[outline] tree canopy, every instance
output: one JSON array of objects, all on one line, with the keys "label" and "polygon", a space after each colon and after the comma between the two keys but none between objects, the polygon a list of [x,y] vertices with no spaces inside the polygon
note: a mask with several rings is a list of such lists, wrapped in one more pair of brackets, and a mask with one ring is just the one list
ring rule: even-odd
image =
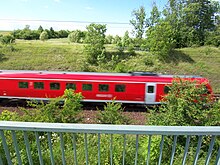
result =
[{"label": "tree canopy", "polygon": [[84,42],[88,44],[85,47],[85,51],[87,55],[87,61],[92,64],[97,64],[97,60],[100,55],[104,55],[105,49],[104,45],[105,43],[105,33],[107,29],[106,30],[106,25],[96,24],[93,23],[88,26],[87,27],[87,34]]},{"label": "tree canopy", "polygon": [[[130,22],[133,27],[136,40],[142,37],[145,31],[144,29],[147,27],[146,32],[147,48],[151,51],[162,57],[168,56],[173,48],[179,48],[195,46],[202,46],[206,44],[217,46],[219,46],[219,23],[220,7],[219,2],[215,1],[205,0],[169,0],[163,11],[159,11],[156,3],[153,3],[152,9],[149,16],[147,17],[143,5],[140,9],[132,11],[132,18]],[[139,42],[136,43],[139,44]]]}]

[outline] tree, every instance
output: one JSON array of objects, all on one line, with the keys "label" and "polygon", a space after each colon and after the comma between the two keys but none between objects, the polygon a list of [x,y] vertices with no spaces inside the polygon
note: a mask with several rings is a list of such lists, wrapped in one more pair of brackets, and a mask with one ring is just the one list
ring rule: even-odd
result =
[{"label": "tree", "polygon": [[[169,0],[166,7],[163,11],[163,19],[170,23],[174,32],[174,34],[173,38],[175,39],[177,48],[186,47],[194,45],[202,46],[207,41],[205,41],[210,32],[213,32],[216,28],[216,21],[218,16],[217,12],[219,11],[219,2],[215,1],[203,0]],[[209,39],[210,41],[210,36]]]},{"label": "tree", "polygon": [[87,44],[84,49],[87,55],[87,61],[91,64],[97,64],[97,59],[99,55],[103,55],[105,52],[105,46],[104,48],[105,39],[106,25],[96,24],[93,23],[86,27],[87,29],[87,34],[85,39],[85,43],[87,43]]},{"label": "tree", "polygon": [[38,29],[38,30],[41,34],[44,30],[42,26],[40,25]]},{"label": "tree", "polygon": [[50,38],[57,38],[57,34],[51,26],[50,29]]},{"label": "tree", "polygon": [[177,47],[182,47],[196,45],[200,46],[204,45],[206,37],[206,33],[209,32],[214,31],[215,27],[216,14],[218,11],[219,2],[212,1],[206,0],[169,0],[169,4],[166,10],[167,10],[166,20],[170,22],[172,27],[175,31],[175,38],[177,42]]},{"label": "tree", "polygon": [[209,32],[206,33],[206,39],[205,44],[208,45],[212,45],[218,47],[220,46],[220,25],[217,26],[219,27],[216,27],[215,31]]},{"label": "tree", "polygon": [[123,38],[122,39],[122,47],[128,47],[131,43],[131,38],[129,37],[129,33],[127,30],[124,34]]},{"label": "tree", "polygon": [[112,35],[108,35],[107,37],[106,35],[105,42],[107,44],[112,44],[114,40],[114,37]]},{"label": "tree", "polygon": [[131,25],[134,27],[133,33],[134,33],[136,38],[141,39],[142,39],[144,33],[146,28],[145,23],[146,20],[145,19],[146,16],[145,9],[142,5],[138,10],[134,10],[132,13],[132,16],[135,17],[131,19],[133,20],[130,20]]},{"label": "tree", "polygon": [[168,3],[167,7],[163,10],[163,15],[164,13],[165,19],[168,23],[169,22],[172,27],[174,33],[172,34],[174,35],[173,38],[175,39],[176,43],[176,48],[186,47],[185,46],[186,42],[185,40],[185,36],[187,36],[190,34],[186,34],[187,31],[185,27],[186,25],[182,22],[183,12],[183,4],[182,0],[169,0]]},{"label": "tree", "polygon": [[153,3],[153,7],[150,13],[150,17],[146,20],[146,26],[148,27],[152,27],[156,25],[160,20],[161,13],[159,11],[157,6],[155,2]]},{"label": "tree", "polygon": [[172,26],[168,23],[170,22],[162,21],[156,25],[155,26],[148,29],[147,32],[147,46],[148,46],[150,51],[155,54],[162,60],[166,60],[167,58],[175,47],[175,39],[173,38],[174,34]]},{"label": "tree", "polygon": [[30,30],[30,25],[25,25],[25,28],[22,30]]},{"label": "tree", "polygon": [[40,35],[40,40],[43,41],[47,40],[48,38],[49,37],[47,32],[45,31],[43,31]]},{"label": "tree", "polygon": [[113,44],[117,44],[121,42],[121,37],[117,35],[114,37]]},{"label": "tree", "polygon": [[69,41],[71,42],[78,43],[82,42],[82,39],[84,36],[83,32],[79,30],[74,30],[76,31],[71,32],[68,36]]},{"label": "tree", "polygon": [[60,38],[64,38],[68,37],[69,31],[65,30],[62,30],[58,31],[58,37]]}]

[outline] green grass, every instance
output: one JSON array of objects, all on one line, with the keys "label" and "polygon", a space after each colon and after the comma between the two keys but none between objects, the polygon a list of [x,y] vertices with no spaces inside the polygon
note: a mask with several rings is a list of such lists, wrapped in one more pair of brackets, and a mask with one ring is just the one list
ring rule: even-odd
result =
[{"label": "green grass", "polygon": [[10,31],[5,31],[1,30],[3,31],[0,30],[0,35],[8,35],[12,32]]},{"label": "green grass", "polygon": [[59,40],[60,42],[53,40],[48,41],[44,42],[40,41],[28,41],[16,40],[16,44],[13,46],[15,50],[11,52],[11,46],[3,47],[2,53],[4,54],[0,63],[0,69],[31,70],[63,70],[70,71],[74,70],[76,71],[80,71],[83,69],[79,67],[82,66],[84,61],[83,50],[83,46],[78,44],[69,44],[63,40]]},{"label": "green grass", "polygon": [[210,81],[215,93],[220,93],[220,74],[219,70],[220,62],[220,48],[210,47],[186,48],[176,50],[169,60],[169,62],[164,63],[148,52],[136,52],[136,55],[130,55],[126,53],[122,55],[117,51],[113,45],[106,45],[108,55],[112,55],[119,56],[120,60],[119,62],[115,62],[111,59],[102,65],[98,66],[92,66],[87,64],[83,50],[83,44],[70,44],[67,39],[51,39],[44,42],[39,40],[33,41],[16,40],[16,43],[12,46],[4,46],[0,45],[0,69],[17,70],[42,70],[65,71],[87,71],[110,72],[146,71],[150,71],[168,74],[200,75],[208,78]]},{"label": "green grass", "polygon": [[199,75],[208,78],[216,94],[220,92],[220,70],[219,72],[220,66],[220,48],[210,47],[200,47],[196,48],[186,48],[178,50],[190,57],[192,61],[189,62],[185,61],[181,61],[177,64],[173,64],[173,63],[161,66],[160,71],[165,72],[167,72],[171,74],[180,74]]}]

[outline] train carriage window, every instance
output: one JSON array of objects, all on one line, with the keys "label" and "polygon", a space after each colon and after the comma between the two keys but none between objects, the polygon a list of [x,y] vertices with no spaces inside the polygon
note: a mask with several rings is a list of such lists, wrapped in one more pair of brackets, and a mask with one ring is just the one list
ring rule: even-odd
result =
[{"label": "train carriage window", "polygon": [[72,83],[66,83],[66,89],[69,89],[76,90],[76,84]]},{"label": "train carriage window", "polygon": [[168,94],[170,90],[170,86],[164,86],[164,94]]},{"label": "train carriage window", "polygon": [[82,89],[84,91],[92,91],[92,84],[83,84]]},{"label": "train carriage window", "polygon": [[99,91],[104,92],[110,91],[109,90],[109,85],[107,84],[99,84]]},{"label": "train carriage window", "polygon": [[42,82],[34,82],[34,89],[44,89],[44,83]]},{"label": "train carriage window", "polygon": [[59,90],[60,88],[60,83],[50,83],[50,89],[53,90]]},{"label": "train carriage window", "polygon": [[19,88],[28,88],[28,82],[19,82],[19,85],[18,83]]},{"label": "train carriage window", "polygon": [[149,85],[147,89],[147,93],[154,93],[154,86]]},{"label": "train carriage window", "polygon": [[119,85],[115,85],[115,92],[125,92],[126,87],[124,86],[126,85],[121,84]]}]

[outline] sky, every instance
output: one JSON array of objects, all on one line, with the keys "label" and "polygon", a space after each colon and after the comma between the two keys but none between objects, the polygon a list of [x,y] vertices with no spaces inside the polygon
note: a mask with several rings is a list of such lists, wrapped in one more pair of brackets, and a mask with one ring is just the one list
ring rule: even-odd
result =
[{"label": "sky", "polygon": [[152,8],[153,2],[156,2],[157,6],[161,11],[165,6],[168,0],[0,0],[0,30],[10,30],[23,29],[26,25],[30,25],[30,29],[37,29],[41,25],[44,29],[48,29],[52,26],[54,30],[74,30],[78,29],[82,30],[86,30],[86,26],[87,26],[91,23],[97,23],[106,24],[107,28],[106,34],[117,35],[124,36],[124,32],[128,30],[130,32],[132,31],[132,27],[129,23],[129,20],[131,20],[132,16],[131,14],[133,10],[139,9],[140,6],[144,6],[148,17]]}]

